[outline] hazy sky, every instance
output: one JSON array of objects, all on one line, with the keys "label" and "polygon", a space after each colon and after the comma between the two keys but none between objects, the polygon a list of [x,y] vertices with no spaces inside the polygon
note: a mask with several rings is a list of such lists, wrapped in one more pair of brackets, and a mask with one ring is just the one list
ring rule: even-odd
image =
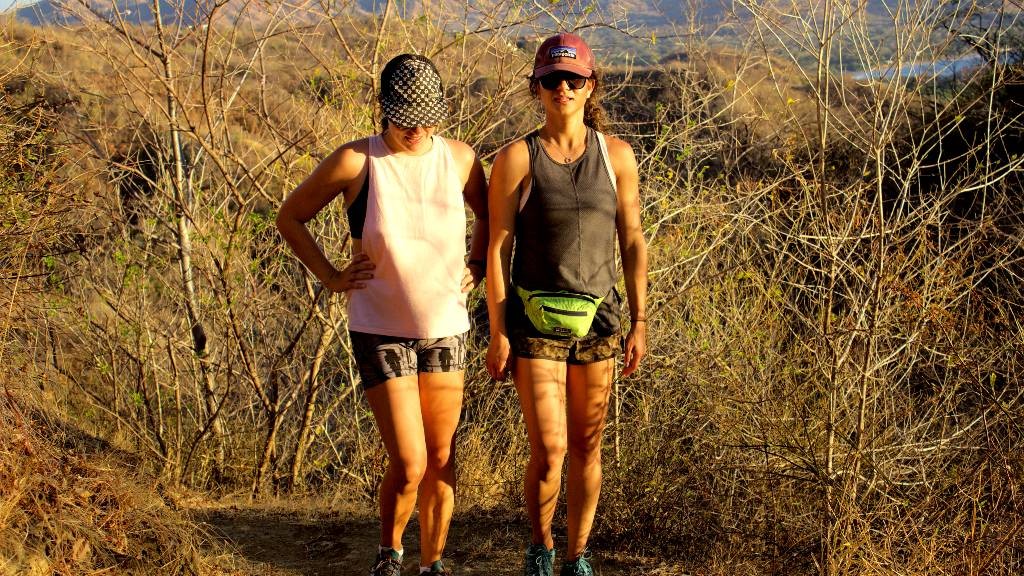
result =
[{"label": "hazy sky", "polygon": [[9,7],[13,4],[15,0],[0,0],[0,11],[6,10]]}]

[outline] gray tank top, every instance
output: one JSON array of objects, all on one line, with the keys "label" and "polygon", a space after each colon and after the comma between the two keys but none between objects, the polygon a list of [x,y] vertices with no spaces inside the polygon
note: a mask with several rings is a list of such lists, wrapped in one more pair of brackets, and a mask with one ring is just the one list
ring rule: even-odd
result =
[{"label": "gray tank top", "polygon": [[617,278],[615,256],[617,197],[596,132],[588,126],[583,156],[568,164],[557,162],[549,156],[539,139],[539,131],[525,137],[529,149],[532,177],[528,194],[516,217],[515,244],[512,267],[512,282],[529,290],[568,290],[606,299],[598,313],[599,320],[618,326],[618,295],[613,291]]}]

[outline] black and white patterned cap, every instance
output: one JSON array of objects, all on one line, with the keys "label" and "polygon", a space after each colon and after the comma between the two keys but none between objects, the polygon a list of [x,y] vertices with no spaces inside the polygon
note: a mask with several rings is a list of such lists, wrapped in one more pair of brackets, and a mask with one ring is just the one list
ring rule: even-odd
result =
[{"label": "black and white patterned cap", "polygon": [[382,77],[382,82],[380,102],[383,114],[389,121],[404,127],[427,126],[435,126],[441,123],[447,116],[441,79],[435,67],[426,58],[403,55],[396,58],[391,70],[386,69]]}]

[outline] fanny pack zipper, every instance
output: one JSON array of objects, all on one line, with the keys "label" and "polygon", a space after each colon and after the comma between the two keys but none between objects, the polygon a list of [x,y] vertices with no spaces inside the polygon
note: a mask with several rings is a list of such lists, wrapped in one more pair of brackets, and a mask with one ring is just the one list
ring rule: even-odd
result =
[{"label": "fanny pack zipper", "polygon": [[593,298],[586,295],[576,294],[564,292],[534,292],[529,295],[528,299],[531,300],[540,297],[555,297],[570,298],[588,301],[592,303],[596,303],[596,299]]},{"label": "fanny pack zipper", "polygon": [[564,310],[544,305],[542,305],[541,309],[552,313],[569,316],[580,317],[584,317],[589,314],[586,312],[580,311],[576,311]]}]

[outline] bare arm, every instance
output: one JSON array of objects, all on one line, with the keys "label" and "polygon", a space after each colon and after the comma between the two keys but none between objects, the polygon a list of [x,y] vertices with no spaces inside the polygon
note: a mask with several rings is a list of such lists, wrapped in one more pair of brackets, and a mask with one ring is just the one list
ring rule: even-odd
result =
[{"label": "bare arm", "polygon": [[515,230],[515,218],[518,207],[522,182],[529,177],[529,153],[525,142],[520,140],[512,143],[498,153],[492,169],[488,197],[490,228],[490,238],[487,255],[487,287],[491,337],[487,361],[488,370],[492,377],[499,380],[503,379],[508,369],[510,347],[505,324],[506,302],[510,286],[511,257]]},{"label": "bare arm", "polygon": [[325,286],[333,291],[342,291],[366,286],[361,281],[372,277],[373,264],[362,254],[355,254],[348,266],[339,271],[326,256],[310,232],[306,224],[340,194],[344,194],[346,205],[353,200],[365,175],[366,153],[366,140],[361,140],[344,145],[324,159],[314,170],[286,199],[279,210],[276,222],[278,230],[300,260]]},{"label": "bare arm", "polygon": [[458,141],[449,140],[454,157],[463,169],[464,199],[473,211],[475,218],[473,226],[468,259],[467,270],[463,283],[463,291],[468,292],[477,286],[486,274],[486,255],[489,232],[487,186],[485,175],[481,164],[474,151],[467,145]]},{"label": "bare arm", "polygon": [[635,371],[646,353],[646,310],[647,288],[647,247],[642,231],[640,214],[638,166],[632,148],[625,142],[616,138],[608,138],[609,154],[616,176],[618,204],[616,223],[619,245],[623,263],[626,293],[629,307],[631,323],[624,352],[623,377],[628,376]]}]

